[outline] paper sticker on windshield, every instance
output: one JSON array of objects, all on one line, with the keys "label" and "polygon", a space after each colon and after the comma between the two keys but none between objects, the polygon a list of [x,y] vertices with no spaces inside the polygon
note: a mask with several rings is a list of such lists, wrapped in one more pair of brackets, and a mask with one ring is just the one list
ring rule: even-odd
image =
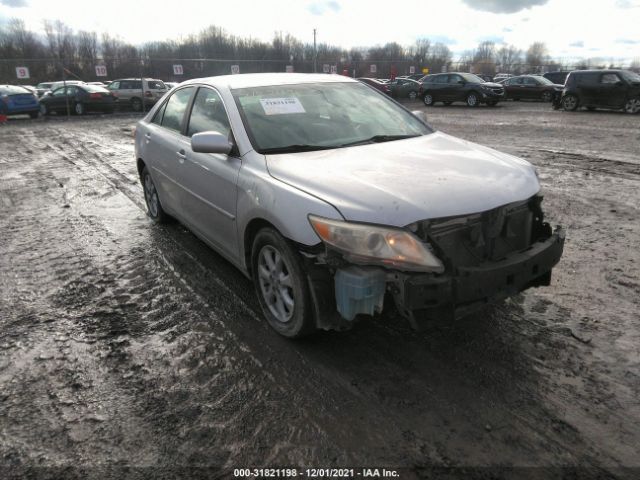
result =
[{"label": "paper sticker on windshield", "polygon": [[266,115],[274,115],[298,113],[305,113],[304,108],[297,97],[289,97],[287,98],[275,98],[261,99],[260,102]]}]

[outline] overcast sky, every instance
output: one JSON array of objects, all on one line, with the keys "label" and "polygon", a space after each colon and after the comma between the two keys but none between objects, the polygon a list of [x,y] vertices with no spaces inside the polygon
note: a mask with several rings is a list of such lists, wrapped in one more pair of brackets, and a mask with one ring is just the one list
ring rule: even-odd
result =
[{"label": "overcast sky", "polygon": [[72,0],[0,0],[0,23],[14,17],[23,19],[31,30],[41,31],[43,19],[60,19],[76,30],[106,31],[134,43],[175,38],[197,32],[211,24],[219,25],[234,35],[270,40],[275,31],[289,32],[301,40],[311,42],[313,27],[318,29],[318,41],[346,47],[369,46],[394,41],[404,45],[412,44],[418,37],[444,42],[456,53],[475,47],[482,39],[511,44],[523,49],[534,41],[544,41],[553,57],[587,57],[640,58],[640,0],[417,0],[391,1],[353,0],[184,0],[173,1],[119,0],[100,1]]}]

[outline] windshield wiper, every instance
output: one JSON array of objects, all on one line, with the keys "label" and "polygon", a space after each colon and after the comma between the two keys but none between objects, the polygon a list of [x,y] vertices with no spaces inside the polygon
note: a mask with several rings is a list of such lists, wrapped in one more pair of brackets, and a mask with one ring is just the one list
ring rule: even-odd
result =
[{"label": "windshield wiper", "polygon": [[315,145],[307,144],[295,144],[279,147],[274,147],[262,149],[259,150],[260,153],[265,154],[292,153],[332,149],[337,148],[337,146]]},{"label": "windshield wiper", "polygon": [[368,144],[385,142],[403,139],[412,138],[421,136],[417,134],[413,134],[411,135],[375,135],[366,139],[354,142],[344,144],[340,145],[341,147],[361,145]]}]

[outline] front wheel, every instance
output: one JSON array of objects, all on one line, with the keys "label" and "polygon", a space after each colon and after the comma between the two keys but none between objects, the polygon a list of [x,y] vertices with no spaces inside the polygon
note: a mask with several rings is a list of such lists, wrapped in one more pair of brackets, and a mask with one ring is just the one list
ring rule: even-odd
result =
[{"label": "front wheel", "polygon": [[626,102],[624,107],[624,111],[630,114],[636,114],[640,112],[640,98],[633,98],[631,99],[630,99]]},{"label": "front wheel", "polygon": [[466,99],[466,102],[469,107],[477,107],[479,104],[479,99],[477,93],[473,92],[469,93]]},{"label": "front wheel", "polygon": [[312,313],[311,300],[307,279],[300,257],[290,246],[285,238],[272,228],[264,228],[258,232],[253,242],[252,253],[252,275],[257,296],[264,315],[271,327],[283,336],[291,338],[299,337],[312,333],[315,329]]},{"label": "front wheel", "polygon": [[435,102],[433,96],[429,93],[428,93],[424,95],[423,100],[424,104],[427,106],[432,106]]},{"label": "front wheel", "polygon": [[577,109],[578,105],[578,98],[574,95],[566,95],[562,100],[562,104],[565,111],[574,111]]},{"label": "front wheel", "polygon": [[84,114],[85,113],[85,109],[84,105],[80,102],[79,102],[75,104],[74,109],[74,113],[79,116]]},{"label": "front wheel", "polygon": [[141,180],[144,191],[144,195],[149,217],[156,223],[165,223],[169,221],[170,217],[164,211],[160,202],[157,190],[147,167],[145,166],[142,171],[141,176]]}]

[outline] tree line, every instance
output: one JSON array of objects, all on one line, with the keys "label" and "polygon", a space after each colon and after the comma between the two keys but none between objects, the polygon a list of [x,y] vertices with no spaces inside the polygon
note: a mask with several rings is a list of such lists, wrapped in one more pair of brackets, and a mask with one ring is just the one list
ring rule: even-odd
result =
[{"label": "tree line", "polygon": [[[85,80],[101,80],[96,76],[95,65],[106,65],[108,78],[137,77],[141,75],[170,80],[177,80],[230,73],[232,65],[238,65],[241,73],[285,71],[288,67],[299,72],[323,71],[328,66],[337,72],[355,76],[385,77],[408,74],[413,66],[417,74],[426,66],[431,73],[454,69],[494,75],[497,69],[509,73],[521,73],[535,66],[562,67],[558,62],[553,62],[544,43],[536,42],[524,52],[511,45],[497,45],[490,41],[481,42],[476,49],[465,52],[454,63],[452,52],[445,44],[419,38],[413,45],[405,46],[392,42],[379,46],[345,49],[322,42],[314,49],[312,44],[302,42],[291,35],[276,32],[271,42],[231,35],[218,26],[211,26],[198,33],[179,40],[158,41],[135,45],[106,33],[99,35],[94,32],[81,30],[76,32],[60,20],[44,22],[44,35],[30,31],[20,19],[13,19],[0,28],[0,83],[17,83],[15,67],[24,66],[29,68],[31,79],[21,83],[29,83],[75,77]],[[183,66],[184,76],[175,76],[173,70],[175,63]],[[371,65],[376,65],[376,72],[372,73]]]}]

